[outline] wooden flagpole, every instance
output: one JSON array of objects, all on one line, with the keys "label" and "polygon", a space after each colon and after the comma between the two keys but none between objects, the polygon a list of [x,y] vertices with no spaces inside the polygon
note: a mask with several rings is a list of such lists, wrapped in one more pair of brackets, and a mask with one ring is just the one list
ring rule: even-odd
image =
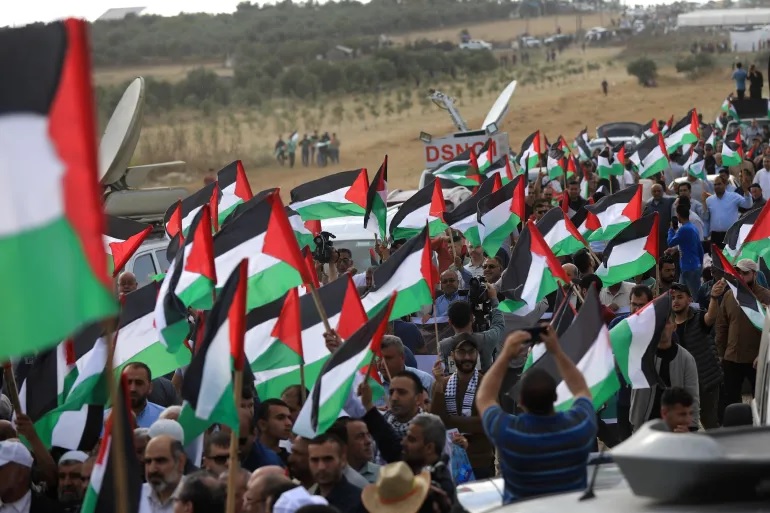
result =
[{"label": "wooden flagpole", "polygon": [[310,292],[317,310],[327,332],[330,332],[332,329],[329,323],[327,314],[323,305],[320,299],[317,289],[313,283],[309,283]]},{"label": "wooden flagpole", "polygon": [[3,365],[4,377],[9,398],[17,415],[23,413],[21,408],[17,385],[13,371],[12,365],[10,361],[6,361]]},{"label": "wooden flagpole", "polygon": [[[228,477],[226,513],[236,513],[236,502],[235,491],[237,487],[237,477],[240,466],[237,464],[238,460],[238,435],[235,430],[231,430],[230,436],[229,457]],[[243,377],[243,369],[236,369],[234,372],[234,399],[236,408],[239,408],[242,397]]]},{"label": "wooden flagpole", "polygon": [[[116,318],[105,322],[106,332],[106,337],[108,341],[108,353],[105,365],[106,381],[112,403],[111,436],[112,440],[110,458],[114,458],[114,483],[116,500],[115,505],[115,513],[128,513],[128,492],[127,488],[128,480],[126,466],[127,456],[124,451],[123,441],[126,437],[124,432],[126,419],[119,419],[115,418],[116,405],[122,400],[125,405],[125,399],[122,393],[122,388],[115,381],[113,366],[114,357],[118,334]],[[130,415],[124,406],[123,411],[125,415]]]},{"label": "wooden flagpole", "polygon": [[454,245],[454,241],[453,240],[454,236],[450,228],[448,227],[447,226],[446,232],[449,238],[449,241],[448,241],[452,255],[452,260],[453,265],[456,261],[457,257]]}]

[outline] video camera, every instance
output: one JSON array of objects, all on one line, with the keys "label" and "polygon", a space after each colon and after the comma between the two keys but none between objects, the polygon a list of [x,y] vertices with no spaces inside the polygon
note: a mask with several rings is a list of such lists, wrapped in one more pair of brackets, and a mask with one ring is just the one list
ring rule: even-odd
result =
[{"label": "video camera", "polygon": [[314,259],[318,262],[324,264],[331,262],[334,249],[332,239],[336,239],[336,236],[330,232],[322,231],[318,236],[314,237],[315,248],[312,254]]},{"label": "video camera", "polygon": [[491,303],[486,286],[486,278],[482,276],[480,277],[474,277],[469,280],[469,287],[467,292],[468,300],[472,308],[474,318],[473,323],[473,328],[474,332],[480,332],[488,330],[490,326],[489,317],[492,308]]}]

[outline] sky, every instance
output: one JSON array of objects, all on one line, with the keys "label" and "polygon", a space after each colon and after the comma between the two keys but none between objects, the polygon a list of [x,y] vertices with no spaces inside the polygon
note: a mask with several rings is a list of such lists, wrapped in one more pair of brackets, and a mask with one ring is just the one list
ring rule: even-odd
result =
[{"label": "sky", "polygon": [[[0,26],[18,26],[33,22],[47,22],[69,16],[80,17],[93,21],[110,8],[141,6],[147,6],[145,13],[169,16],[183,12],[232,13],[240,0],[110,0],[106,1],[100,0],[0,0],[4,4],[0,12]],[[627,5],[635,4],[650,5],[662,3],[672,3],[668,0],[624,0]],[[261,0],[257,3],[267,3]]]}]

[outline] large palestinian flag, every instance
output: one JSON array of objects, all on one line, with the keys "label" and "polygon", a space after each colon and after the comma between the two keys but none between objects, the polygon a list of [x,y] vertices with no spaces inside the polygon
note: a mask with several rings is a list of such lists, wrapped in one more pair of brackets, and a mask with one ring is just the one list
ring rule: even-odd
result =
[{"label": "large palestinian flag", "polygon": [[[725,247],[723,251],[729,262],[734,263],[739,259],[743,258],[745,244],[748,236],[757,222],[761,212],[765,211],[765,206],[761,209],[753,209],[744,214],[734,223],[731,226],[726,233],[724,240]],[[750,256],[745,257],[756,261],[755,253],[750,246],[747,252]]]},{"label": "large palestinian flag", "polygon": [[97,139],[88,40],[88,25],[83,21],[71,19],[62,22],[0,31],[0,68],[6,71],[0,93],[0,180],[5,197],[0,218],[0,302],[3,306],[0,318],[0,361],[38,351],[53,346],[86,324],[114,315],[117,311],[102,238],[105,228],[101,191],[98,181]]},{"label": "large palestinian flag", "polygon": [[485,253],[493,255],[500,249],[506,238],[510,237],[515,229],[525,218],[525,195],[526,177],[519,175],[510,182],[498,190],[480,199],[477,205],[477,220],[480,240]]},{"label": "large palestinian flag", "polygon": [[496,143],[493,138],[489,138],[482,148],[478,152],[476,159],[477,170],[480,175],[487,175],[488,170],[498,159]]},{"label": "large palestinian flag", "polygon": [[703,152],[693,145],[690,150],[689,154],[685,154],[686,159],[682,164],[688,174],[693,176],[702,180],[706,180],[707,176],[705,168],[705,161]]},{"label": "large palestinian flag", "polygon": [[225,424],[237,432],[239,428],[238,406],[235,402],[232,374],[233,370],[242,371],[244,364],[243,350],[244,342],[247,286],[247,263],[244,259],[237,266],[225,284],[207,320],[204,336],[186,372],[182,390],[183,405],[178,420],[185,433],[185,440],[194,440],[213,423]]},{"label": "large palestinian flag", "polygon": [[744,154],[743,142],[740,129],[736,129],[732,132],[725,135],[725,137],[722,149],[722,164],[724,167],[735,166],[739,166],[743,162]]},{"label": "large palestinian flag", "polygon": [[610,286],[635,277],[654,267],[659,256],[658,239],[658,212],[640,218],[631,223],[610,240],[603,253],[602,264],[596,271],[596,275],[600,277],[605,286]]},{"label": "large palestinian flag", "polygon": [[391,311],[396,299],[396,293],[393,293],[386,305],[346,340],[331,356],[324,365],[317,380],[294,425],[293,431],[303,437],[312,438],[325,432],[338,418],[350,394],[354,383],[361,374],[361,369],[371,365],[379,352],[381,338],[386,333]]},{"label": "large palestinian flag", "polygon": [[[614,150],[609,144],[599,153],[597,160],[597,173],[600,178],[608,178],[612,175],[619,176],[624,174],[624,166],[621,160],[617,158]],[[621,154],[620,158],[625,159],[625,150],[622,142],[619,151]]]},{"label": "large palestinian flag", "polygon": [[642,131],[644,137],[647,138],[651,137],[660,133],[659,124],[656,118],[652,118],[648,123],[643,126]]},{"label": "large palestinian flag", "polygon": [[444,219],[446,208],[442,189],[439,180],[435,180],[432,185],[428,185],[419,190],[402,204],[390,223],[389,230],[393,239],[408,239],[422,232],[427,222],[431,237],[442,234],[448,227]]},{"label": "large palestinian flag", "polygon": [[666,151],[671,154],[684,145],[697,143],[700,138],[700,125],[696,109],[691,109],[686,116],[677,122],[670,130],[665,139]]},{"label": "large palestinian flag", "polygon": [[422,232],[409,240],[394,253],[380,266],[374,271],[373,280],[374,285],[362,299],[365,311],[371,316],[387,303],[393,292],[399,292],[391,314],[392,320],[418,311],[422,306],[433,304],[433,291],[439,280],[437,269],[433,264],[431,245],[428,229],[426,226]]},{"label": "large palestinian flag", "polygon": [[131,257],[141,245],[146,238],[152,231],[152,226],[134,221],[129,219],[107,215],[107,228],[103,238],[106,253],[109,255],[108,260],[108,265],[112,272],[112,277],[117,276]]},{"label": "large palestinian flag", "polygon": [[558,280],[563,283],[570,283],[558,260],[546,243],[535,224],[530,220],[526,224],[514,248],[507,268],[503,276],[501,289],[506,299],[500,303],[500,309],[509,312],[522,316],[527,314],[534,310],[535,306],[548,295],[557,290],[559,285]]},{"label": "large palestinian flag", "polygon": [[55,447],[67,450],[90,450],[98,441],[102,426],[104,405],[107,399],[104,370],[107,359],[107,344],[102,335],[102,326],[98,323],[87,326],[70,339],[40,353],[29,363],[23,360],[15,370],[21,408],[34,422],[36,432],[47,449]]},{"label": "large palestinian flag", "polygon": [[372,232],[382,240],[386,240],[387,236],[387,198],[388,194],[387,179],[387,165],[388,159],[386,155],[382,163],[368,189],[367,196],[366,211],[364,217],[364,228]]},{"label": "large palestinian flag", "polygon": [[546,243],[557,257],[572,255],[579,250],[587,246],[587,243],[579,232],[566,213],[561,208],[552,208],[536,223],[536,225]]},{"label": "large palestinian flag", "polygon": [[471,146],[451,160],[432,169],[431,172],[436,178],[453,181],[459,185],[474,187],[480,184],[482,180],[478,170],[478,164],[476,160],[476,156]]},{"label": "large palestinian flag", "polygon": [[592,156],[592,153],[588,144],[589,142],[589,137],[587,132],[587,128],[584,128],[578,135],[575,140],[575,145],[578,149],[578,158],[583,161],[591,160]]},{"label": "large palestinian flag", "polygon": [[747,286],[738,272],[725,258],[716,245],[712,245],[712,266],[719,271],[721,271],[736,301],[751,323],[760,331],[764,329],[764,324],[766,312],[765,308],[754,294],[751,289]]},{"label": "large palestinian flag", "polygon": [[205,204],[210,206],[210,215],[214,215],[213,224],[221,226],[239,205],[251,199],[253,195],[241,161],[237,160],[227,165],[217,173],[217,180],[205,186],[181,201],[170,206],[164,216],[164,224],[170,237],[176,236],[180,227],[185,237],[197,213]]},{"label": "large palestinian flag", "polygon": [[369,184],[366,168],[362,168],[328,175],[319,179],[307,182],[291,190],[291,208],[299,213],[303,220],[319,220],[350,216],[364,216],[366,209]]},{"label": "large palestinian flag", "polygon": [[[115,473],[115,454],[118,449],[123,453],[124,474],[127,480],[124,484],[126,495],[123,499],[127,501],[125,505],[126,511],[135,512],[139,511],[142,483],[141,471],[138,459],[134,457],[136,453],[133,432],[135,426],[130,415],[130,401],[128,387],[124,380],[120,381],[119,396],[124,399],[118,402],[107,421],[104,429],[104,433],[80,511],[82,513],[113,513],[120,498],[117,493],[115,487],[116,478]],[[117,431],[116,424],[120,424],[120,437],[113,436]]]},{"label": "large palestinian flag", "polygon": [[[602,318],[597,291],[591,287],[575,320],[560,338],[560,344],[564,353],[572,360],[585,379],[591,393],[593,405],[597,409],[606,403],[619,390],[620,386],[615,369],[615,364],[608,330]],[[557,382],[555,407],[556,411],[566,411],[573,405],[574,398],[559,372],[555,358],[550,353],[546,353],[528,369],[540,369],[549,373]],[[522,380],[514,388],[514,397],[518,397]]]},{"label": "large palestinian flag", "polygon": [[[551,319],[550,324],[554,329],[559,337],[563,336],[574,321],[577,315],[577,312],[571,302],[572,288],[565,294],[563,288],[559,287],[556,292],[556,297],[555,302],[556,308]],[[546,354],[545,344],[535,343],[531,347],[524,365],[523,370],[526,371],[536,361]]]},{"label": "large palestinian flag", "polygon": [[663,135],[659,133],[643,140],[637,147],[636,152],[629,158],[637,167],[640,178],[649,178],[654,175],[663,172],[670,166],[668,153],[666,147]]},{"label": "large palestinian flag", "polygon": [[308,230],[298,213],[289,207],[285,207],[285,211],[290,225],[297,241],[299,247],[303,248],[307,247],[313,249],[315,248],[314,236],[312,232]]},{"label": "large palestinian flag", "polygon": [[640,310],[624,319],[610,330],[610,338],[615,358],[626,382],[635,389],[648,388],[658,383],[659,380],[654,361],[658,342],[671,312],[671,295],[666,293],[660,295]]},{"label": "large palestinian flag", "polygon": [[519,156],[519,164],[522,169],[527,170],[539,167],[540,161],[540,157],[543,152],[543,150],[540,132],[539,130],[529,135],[523,142]]},{"label": "large palestinian flag", "polygon": [[489,167],[486,169],[486,179],[492,178],[496,176],[500,178],[501,182],[501,185],[508,182],[513,179],[514,173],[510,159],[507,155],[503,155]]},{"label": "large palestinian flag", "polygon": [[[738,245],[738,255],[736,260],[746,258],[752,259],[753,261],[758,262],[760,257],[764,257],[770,250],[770,208],[766,202],[761,209],[755,209],[742,217],[750,216],[752,212],[759,212],[745,237]],[[728,250],[726,245],[725,250]]]},{"label": "large palestinian flag", "polygon": [[603,197],[593,205],[586,205],[587,214],[585,221],[585,230],[590,231],[590,235],[586,237],[588,241],[599,241],[611,239],[632,222],[640,218],[642,210],[642,185],[635,185],[621,190],[613,194]]},{"label": "large palestinian flag", "polygon": [[460,231],[471,245],[475,247],[481,245],[478,222],[477,209],[478,204],[481,199],[502,187],[499,173],[491,177],[487,178],[473,195],[458,205],[450,212],[445,212],[444,219],[447,225],[454,230]]},{"label": "large palestinian flag", "polygon": [[553,180],[565,175],[567,166],[567,159],[562,149],[561,149],[555,145],[551,147],[547,153],[546,166],[549,179]]}]

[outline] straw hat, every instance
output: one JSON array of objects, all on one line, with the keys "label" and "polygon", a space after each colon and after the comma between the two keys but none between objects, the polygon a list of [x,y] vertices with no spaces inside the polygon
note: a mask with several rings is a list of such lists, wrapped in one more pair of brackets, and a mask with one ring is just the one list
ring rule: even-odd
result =
[{"label": "straw hat", "polygon": [[430,489],[431,477],[428,469],[415,476],[409,466],[403,462],[397,462],[383,466],[380,470],[376,484],[371,484],[365,487],[362,492],[362,502],[368,511],[379,513],[416,513],[421,507]]}]

